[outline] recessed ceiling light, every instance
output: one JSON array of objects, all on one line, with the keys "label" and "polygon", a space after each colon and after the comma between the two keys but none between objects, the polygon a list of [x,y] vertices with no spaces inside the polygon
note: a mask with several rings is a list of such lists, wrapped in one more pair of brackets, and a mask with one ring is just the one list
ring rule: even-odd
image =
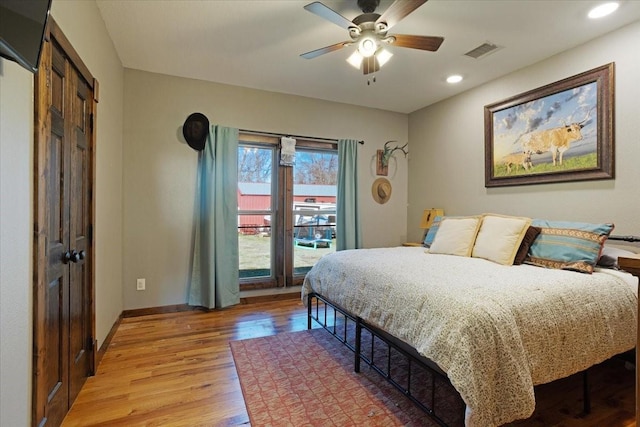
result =
[{"label": "recessed ceiling light", "polygon": [[619,8],[619,3],[615,2],[608,2],[610,3],[605,3],[598,6],[590,10],[588,14],[588,18],[595,19],[600,18],[609,15]]},{"label": "recessed ceiling light", "polygon": [[463,80],[463,77],[460,75],[452,75],[448,77],[447,77],[446,81],[451,84],[458,83]]}]

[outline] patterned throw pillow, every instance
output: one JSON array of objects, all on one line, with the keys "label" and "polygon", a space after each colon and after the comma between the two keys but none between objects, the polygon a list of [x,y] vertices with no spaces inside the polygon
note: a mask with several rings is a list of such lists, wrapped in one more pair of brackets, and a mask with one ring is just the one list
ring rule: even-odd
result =
[{"label": "patterned throw pillow", "polygon": [[560,221],[551,221],[536,219],[530,225],[541,228],[541,232],[531,246],[525,263],[550,268],[571,270],[591,274],[600,256],[604,243],[613,229],[614,224],[596,224]]},{"label": "patterned throw pillow", "polygon": [[424,239],[423,244],[425,247],[429,248],[431,245],[439,228],[439,225],[443,217],[444,216],[436,216]]}]

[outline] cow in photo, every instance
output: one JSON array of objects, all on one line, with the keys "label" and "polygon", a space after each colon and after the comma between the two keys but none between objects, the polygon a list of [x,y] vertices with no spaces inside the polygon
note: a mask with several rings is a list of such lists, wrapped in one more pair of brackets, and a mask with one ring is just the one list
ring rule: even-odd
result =
[{"label": "cow in photo", "polygon": [[507,174],[510,174],[513,166],[515,166],[515,170],[517,171],[521,165],[525,170],[525,171],[532,167],[531,156],[531,152],[527,152],[517,153],[513,153],[503,157],[498,163],[506,166],[507,170]]},{"label": "cow in photo", "polygon": [[563,153],[570,148],[572,142],[582,139],[581,129],[584,127],[589,115],[588,113],[584,120],[580,122],[549,129],[527,133],[521,137],[523,152],[527,152],[539,154],[549,151],[552,155],[553,165],[562,165],[563,157]]}]

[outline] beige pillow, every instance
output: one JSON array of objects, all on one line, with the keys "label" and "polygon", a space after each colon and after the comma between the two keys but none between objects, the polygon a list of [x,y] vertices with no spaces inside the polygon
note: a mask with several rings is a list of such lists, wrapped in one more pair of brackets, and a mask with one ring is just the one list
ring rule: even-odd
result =
[{"label": "beige pillow", "polygon": [[531,218],[521,217],[516,217],[492,214],[487,214],[483,216],[481,225],[472,252],[472,257],[483,258],[504,265],[512,265],[519,247],[531,222]]},{"label": "beige pillow", "polygon": [[436,254],[445,254],[463,256],[470,256],[474,245],[475,239],[479,229],[482,217],[480,216],[473,216],[471,217],[444,217],[441,221],[433,242],[430,247],[429,252]]}]

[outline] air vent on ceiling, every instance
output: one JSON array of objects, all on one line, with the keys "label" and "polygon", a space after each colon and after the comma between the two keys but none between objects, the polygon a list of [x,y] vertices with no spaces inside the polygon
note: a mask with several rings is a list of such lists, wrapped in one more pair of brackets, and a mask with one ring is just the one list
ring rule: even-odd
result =
[{"label": "air vent on ceiling", "polygon": [[502,48],[492,43],[486,42],[479,46],[464,54],[466,56],[476,59],[486,56]]}]

